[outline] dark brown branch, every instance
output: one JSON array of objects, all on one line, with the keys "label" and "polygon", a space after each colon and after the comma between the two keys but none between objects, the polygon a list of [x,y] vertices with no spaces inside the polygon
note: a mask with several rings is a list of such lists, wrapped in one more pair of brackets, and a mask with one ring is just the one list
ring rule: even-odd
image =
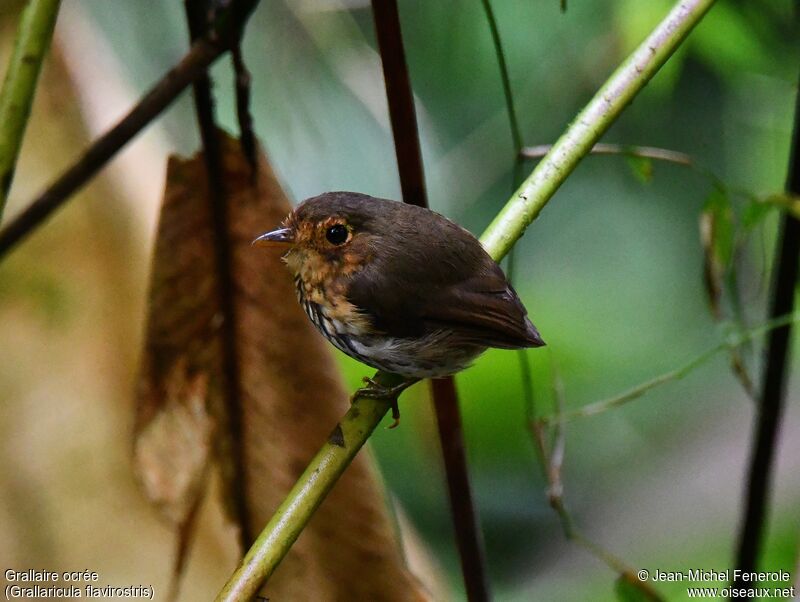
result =
[{"label": "dark brown branch", "polygon": [[[193,92],[198,125],[202,142],[212,220],[217,288],[217,293],[223,318],[220,330],[227,423],[227,438],[232,442],[230,451],[233,458],[233,479],[224,485],[233,489],[230,493],[239,529],[240,546],[243,554],[252,543],[254,535],[249,523],[246,501],[246,472],[244,467],[241,420],[242,411],[241,404],[240,374],[236,341],[236,315],[234,298],[226,191],[223,175],[223,163],[219,135],[216,124],[210,77],[207,70],[193,83]],[[185,0],[185,6],[192,44],[209,34],[208,11],[208,0]]]},{"label": "dark brown branch", "polygon": [[403,199],[407,203],[422,206],[428,206],[420,144],[412,90],[407,67],[396,0],[372,0],[372,7],[385,84]]},{"label": "dark brown branch", "polygon": [[[448,487],[450,506],[468,600],[478,602],[489,600],[489,589],[484,560],[483,544],[470,485],[460,411],[454,379],[449,377],[432,381],[432,391]],[[412,90],[405,55],[398,10],[396,0],[372,0],[372,7],[383,71],[403,199],[407,203],[428,207],[421,149]]]},{"label": "dark brown branch", "polygon": [[[780,423],[785,403],[785,392],[789,369],[789,346],[793,325],[788,324],[769,333],[760,400],[754,436],[737,559],[737,568],[746,573],[755,571],[766,525],[774,456],[778,441]],[[772,318],[793,312],[798,273],[798,259],[800,255],[800,220],[785,212],[781,220],[779,242],[776,251],[773,292],[770,314]],[[800,194],[800,94],[796,100],[795,122],[786,188],[789,194]],[[733,585],[737,588],[752,587],[747,583],[737,580]]]},{"label": "dark brown branch", "polygon": [[57,209],[92,178],[112,157],[168,106],[189,85],[196,79],[222,54],[230,48],[231,44],[240,34],[245,20],[259,0],[235,0],[228,11],[224,13],[217,19],[214,35],[197,41],[179,63],[162,77],[140,100],[126,116],[93,143],[80,159],[69,168],[46,190],[4,228],[0,232],[0,258],[4,255],[28,234],[40,225]]},{"label": "dark brown branch", "polygon": [[[455,530],[456,541],[461,560],[461,564],[468,600],[473,601],[490,599],[488,581],[485,574],[485,563],[483,541],[471,493],[462,422],[454,379],[450,377],[442,379],[433,379],[431,383],[438,428],[446,474],[448,491]],[[465,492],[470,496],[467,500],[461,499]]]}]

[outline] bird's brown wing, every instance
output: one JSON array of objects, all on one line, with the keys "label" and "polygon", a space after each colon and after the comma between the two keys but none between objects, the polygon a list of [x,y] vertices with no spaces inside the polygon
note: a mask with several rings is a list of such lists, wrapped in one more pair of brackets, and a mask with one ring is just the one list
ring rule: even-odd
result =
[{"label": "bird's brown wing", "polygon": [[431,329],[444,328],[454,331],[467,342],[502,348],[536,347],[545,345],[537,330],[528,318],[527,313],[517,294],[507,281],[498,267],[499,274],[485,275],[452,285],[434,294],[421,312],[421,316]]},{"label": "bird's brown wing", "polygon": [[460,245],[460,255],[453,252],[453,244],[446,247],[428,245],[426,255],[406,257],[401,261],[376,261],[350,280],[347,297],[364,314],[369,317],[376,330],[398,337],[417,337],[442,329],[451,330],[469,343],[502,348],[536,347],[544,344],[536,329],[527,317],[527,312],[500,268],[483,250],[475,240],[474,244]]}]

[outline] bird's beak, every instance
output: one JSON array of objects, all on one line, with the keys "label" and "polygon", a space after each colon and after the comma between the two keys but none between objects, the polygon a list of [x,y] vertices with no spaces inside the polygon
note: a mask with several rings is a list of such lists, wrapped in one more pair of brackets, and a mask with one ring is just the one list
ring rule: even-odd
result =
[{"label": "bird's beak", "polygon": [[294,230],[291,228],[281,228],[265,233],[253,240],[251,244],[255,246],[270,247],[283,247],[292,245],[295,241],[294,234]]}]

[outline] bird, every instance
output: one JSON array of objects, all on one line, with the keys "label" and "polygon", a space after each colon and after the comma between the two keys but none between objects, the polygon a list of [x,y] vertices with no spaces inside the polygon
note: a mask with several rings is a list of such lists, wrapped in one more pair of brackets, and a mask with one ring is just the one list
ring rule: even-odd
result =
[{"label": "bird", "polygon": [[302,201],[277,228],[255,237],[253,245],[284,248],[283,260],[294,278],[298,300],[314,325],[327,340],[344,353],[373,368],[402,376],[402,384],[386,389],[369,378],[356,395],[391,398],[394,427],[399,421],[397,398],[404,389],[421,379],[446,377],[465,369],[488,348],[515,349],[541,346],[545,344],[504,272],[469,231],[431,209],[354,192],[341,191],[325,193]]}]

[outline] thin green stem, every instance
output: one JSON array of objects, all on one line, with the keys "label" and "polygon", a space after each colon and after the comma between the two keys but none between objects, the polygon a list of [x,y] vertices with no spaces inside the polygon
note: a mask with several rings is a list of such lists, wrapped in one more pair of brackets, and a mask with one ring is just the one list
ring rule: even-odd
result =
[{"label": "thin green stem", "polygon": [[494,12],[491,5],[490,0],[481,0],[490,30],[491,35],[500,73],[509,124],[516,157],[518,157],[522,148],[523,143],[513,99],[508,70],[504,52]]},{"label": "thin green stem", "polygon": [[[614,571],[621,574],[634,575],[634,570],[624,560],[585,536],[577,526],[564,501],[564,487],[561,475],[565,451],[565,398],[562,381],[554,362],[551,366],[553,396],[555,400],[556,414],[553,420],[555,429],[552,436],[552,445],[548,445],[546,433],[546,424],[543,420],[535,418],[530,419],[528,424],[534,440],[535,447],[548,483],[548,498],[551,508],[555,511],[565,537],[583,548]],[[650,600],[661,600],[660,595],[649,587]]]},{"label": "thin green stem", "polygon": [[651,34],[615,72],[568,128],[520,187],[482,236],[481,242],[496,261],[505,256],[530,223],[536,218],[559,187],[626,107],[666,61],[713,4],[716,0],[680,0]]},{"label": "thin green stem", "polygon": [[[789,314],[766,322],[754,328],[746,330],[740,330],[728,339],[710,348],[680,367],[667,372],[642,383],[617,396],[591,403],[571,412],[566,413],[562,418],[569,420],[593,416],[609,410],[641,397],[656,387],[682,378],[723,351],[737,348],[743,344],[778,328],[797,322],[800,318],[800,314]],[[555,420],[557,416],[548,416],[540,419],[545,425]]]},{"label": "thin green stem", "polygon": [[49,47],[61,0],[30,0],[22,15],[14,48],[0,95],[0,217],[5,206],[31,108],[42,63]]}]

